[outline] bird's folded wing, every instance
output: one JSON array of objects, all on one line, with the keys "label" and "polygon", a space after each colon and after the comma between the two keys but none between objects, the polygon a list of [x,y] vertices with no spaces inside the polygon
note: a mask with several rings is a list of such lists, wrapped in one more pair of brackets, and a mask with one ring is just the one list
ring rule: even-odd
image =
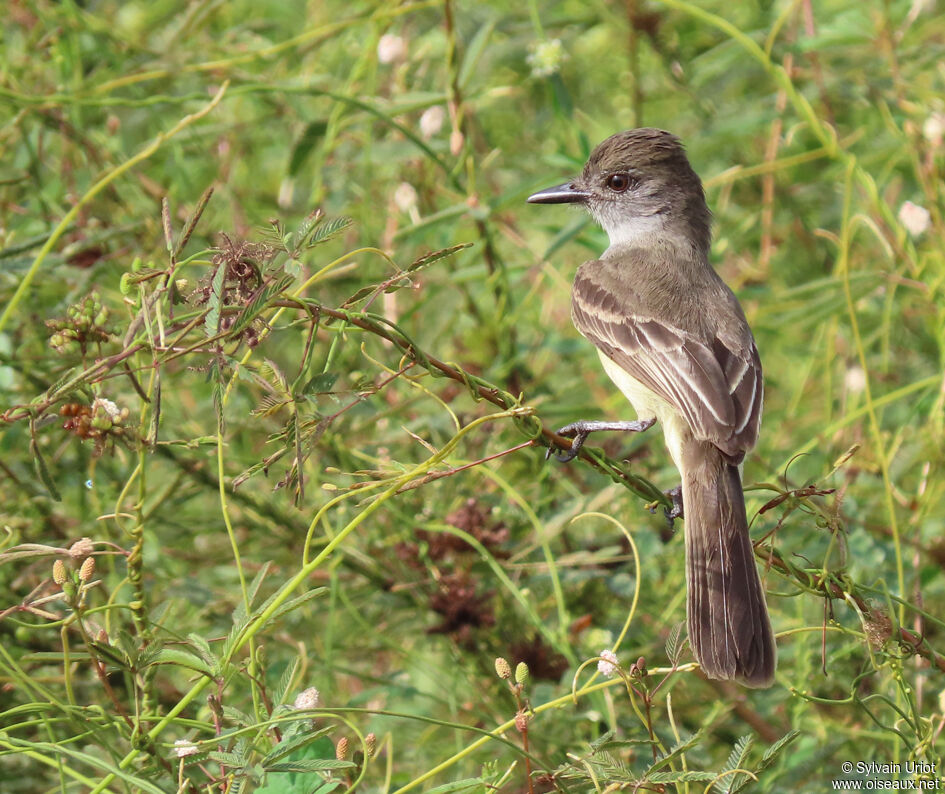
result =
[{"label": "bird's folded wing", "polygon": [[738,462],[757,440],[762,410],[762,372],[758,352],[749,332],[743,350],[732,350],[720,337],[704,340],[655,318],[638,316],[627,312],[619,297],[593,279],[579,277],[575,282],[572,300],[572,315],[578,330],[627,373],[680,411],[697,438],[711,442],[734,462]]}]

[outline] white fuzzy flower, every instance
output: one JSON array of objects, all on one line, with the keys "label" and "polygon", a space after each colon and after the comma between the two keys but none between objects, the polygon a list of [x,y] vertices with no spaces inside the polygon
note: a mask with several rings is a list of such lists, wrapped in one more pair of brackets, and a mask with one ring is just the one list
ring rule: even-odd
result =
[{"label": "white fuzzy flower", "polygon": [[848,368],[845,374],[844,381],[846,389],[852,393],[858,394],[863,392],[867,384],[866,375],[861,367],[855,365]]},{"label": "white fuzzy flower", "polygon": [[179,739],[174,742],[174,752],[177,758],[182,758],[199,753],[199,748],[192,741],[185,739]]},{"label": "white fuzzy flower", "polygon": [[309,687],[298,695],[295,700],[293,705],[296,710],[303,710],[314,709],[319,705],[320,699],[320,695],[318,691],[315,687]]},{"label": "white fuzzy flower", "polygon": [[530,46],[531,53],[527,56],[527,62],[531,68],[532,77],[546,77],[556,73],[560,70],[562,63],[566,60],[567,56],[560,39],[539,41]]},{"label": "white fuzzy flower", "polygon": [[939,112],[932,112],[925,121],[922,129],[924,137],[935,147],[940,146],[945,138],[945,113]]},{"label": "white fuzzy flower", "polygon": [[393,196],[394,203],[403,213],[409,213],[417,208],[419,198],[416,189],[410,184],[406,182],[402,182],[395,190]]},{"label": "white fuzzy flower", "polygon": [[104,398],[97,398],[93,401],[92,408],[93,414],[97,412],[97,409],[101,409],[113,422],[120,420],[121,416],[121,412],[117,405],[112,401]]},{"label": "white fuzzy flower", "polygon": [[422,137],[426,140],[430,139],[440,131],[443,125],[445,118],[445,111],[441,105],[435,105],[425,110],[421,116],[419,122],[419,126]]},{"label": "white fuzzy flower", "polygon": [[609,649],[605,649],[600,652],[600,659],[598,662],[598,671],[605,676],[610,678],[617,674],[617,669],[619,665],[618,659],[615,653]]},{"label": "white fuzzy flower", "polygon": [[385,64],[389,64],[404,59],[407,52],[406,42],[402,37],[392,34],[385,34],[380,38],[377,48],[377,56],[380,63]]},{"label": "white fuzzy flower", "polygon": [[930,226],[931,218],[929,211],[923,207],[910,201],[907,201],[902,204],[898,213],[898,219],[913,237],[917,237],[924,233]]}]

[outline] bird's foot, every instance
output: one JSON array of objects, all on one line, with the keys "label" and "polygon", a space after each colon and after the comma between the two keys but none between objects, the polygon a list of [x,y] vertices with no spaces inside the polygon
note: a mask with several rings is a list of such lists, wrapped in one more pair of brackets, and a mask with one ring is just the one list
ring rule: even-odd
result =
[{"label": "bird's foot", "polygon": [[666,492],[666,496],[668,496],[672,502],[672,508],[665,508],[664,512],[671,527],[675,518],[684,518],[684,509],[682,491],[682,486],[679,485]]},{"label": "bird's foot", "polygon": [[555,458],[560,462],[568,462],[576,457],[579,453],[590,433],[602,430],[632,432],[642,432],[651,427],[655,422],[655,417],[641,420],[616,422],[594,421],[580,421],[565,426],[557,430],[557,434],[573,440],[569,449],[563,450],[563,455],[555,452],[556,446],[549,447],[545,455],[546,460],[554,454]]}]

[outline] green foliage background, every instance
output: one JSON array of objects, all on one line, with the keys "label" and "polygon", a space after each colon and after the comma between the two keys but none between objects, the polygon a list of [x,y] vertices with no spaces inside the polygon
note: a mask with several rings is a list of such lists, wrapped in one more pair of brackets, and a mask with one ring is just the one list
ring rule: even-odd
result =
[{"label": "green foliage background", "polygon": [[[0,58],[0,515],[4,532],[0,557],[0,767],[5,791],[199,791],[221,776],[229,791],[430,790],[529,789],[584,791],[646,781],[647,790],[829,790],[831,778],[876,777],[841,763],[928,761],[942,777],[945,480],[943,474],[945,21],[932,2],[585,2],[53,2],[19,0],[6,6]],[[627,418],[627,407],[569,321],[569,281],[577,264],[606,248],[606,235],[573,210],[525,206],[527,194],[575,174],[596,142],[618,130],[648,124],[681,135],[715,212],[714,263],[743,301],[766,367],[763,438],[744,466],[748,505],[781,655],[776,686],[761,692],[703,680],[683,647],[668,681],[684,606],[683,535],[645,507],[677,481],[658,434],[592,439],[604,448],[564,467],[542,461],[554,428],[579,418]],[[494,658],[527,662],[532,675],[517,689],[495,676]],[[625,681],[593,676],[595,658],[617,642]],[[83,346],[50,336],[80,323],[90,293]],[[320,690],[319,709],[300,713],[292,703],[309,686]],[[201,753],[178,761],[173,741],[195,741]],[[342,737],[350,744],[344,763],[332,760]],[[377,751],[365,761],[366,734],[376,734]],[[650,675],[628,677],[642,655]],[[202,193],[216,191],[194,224]],[[432,262],[422,256],[467,243]]]}]

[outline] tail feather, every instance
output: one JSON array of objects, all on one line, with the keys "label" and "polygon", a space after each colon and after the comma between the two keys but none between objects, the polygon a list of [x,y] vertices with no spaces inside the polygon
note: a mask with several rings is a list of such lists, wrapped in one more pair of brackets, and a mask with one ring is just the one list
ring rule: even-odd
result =
[{"label": "tail feather", "polygon": [[776,650],[761,583],[756,567],[749,534],[740,475],[737,466],[731,465],[713,445],[689,439],[684,445],[682,460],[682,485],[685,520],[688,594],[688,632],[695,656],[708,677],[716,679],[733,679],[752,687],[767,687],[773,682],[776,663]]}]

